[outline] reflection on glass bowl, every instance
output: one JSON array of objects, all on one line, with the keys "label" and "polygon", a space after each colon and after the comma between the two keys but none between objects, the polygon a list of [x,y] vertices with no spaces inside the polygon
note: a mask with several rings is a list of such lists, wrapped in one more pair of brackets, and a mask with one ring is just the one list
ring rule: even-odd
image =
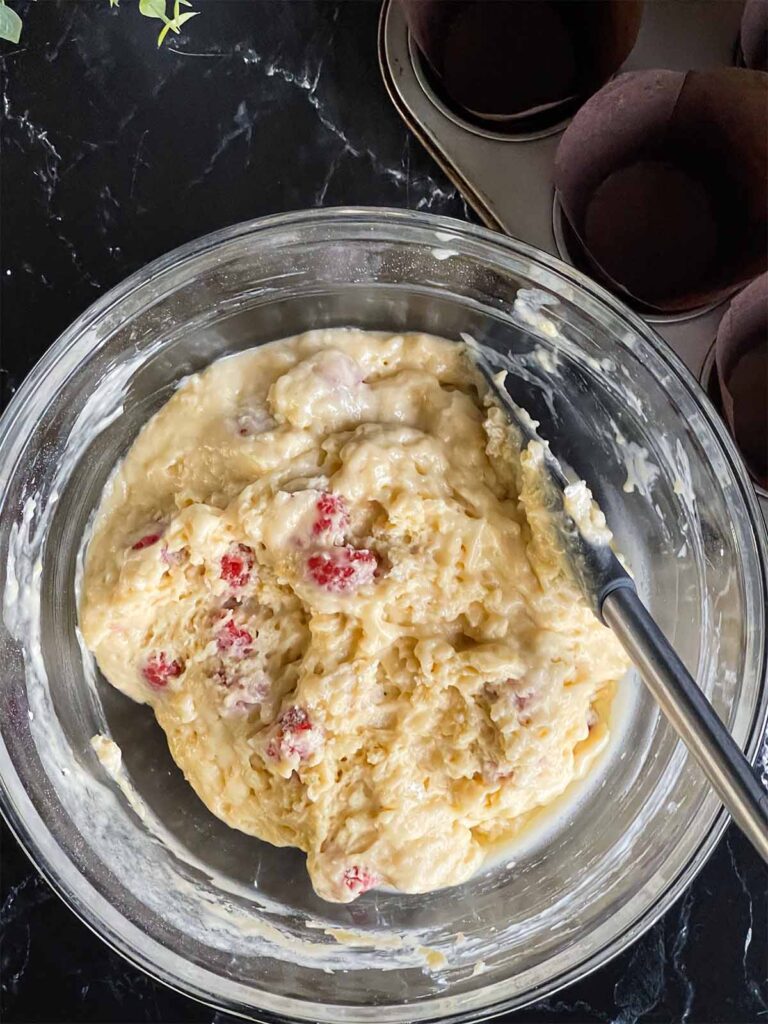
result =
[{"label": "reflection on glass bowl", "polygon": [[[520,1006],[582,976],[628,945],[668,908],[710,854],[727,821],[703,778],[632,676],[622,685],[633,701],[621,740],[601,765],[589,798],[571,805],[556,828],[511,858],[501,858],[464,886],[416,897],[374,891],[351,905],[326,905],[312,893],[299,852],[273,848],[229,829],[208,813],[175,768],[152,715],[106,685],[82,654],[76,629],[75,600],[81,539],[111,468],[181,379],[222,355],[311,328],[343,324],[386,330],[421,330],[457,339],[465,332],[511,355],[516,393],[597,493],[652,612],[748,754],[755,757],[765,721],[765,534],[753,491],[727,433],[688,372],[641,320],[578,272],[518,242],[460,222],[402,211],[332,210],[286,215],[239,225],[200,239],[155,262],[101,298],[62,335],[29,376],[0,421],[0,463],[3,475],[0,562],[5,566],[2,644],[5,672],[0,698],[0,794],[7,819],[39,868],[78,915],[115,948],[158,978],[199,999],[245,1015],[275,1014],[312,1021],[398,1021],[469,1018]],[[567,422],[575,415],[587,424],[595,443],[588,464],[567,449]],[[96,733],[110,734],[124,754],[109,776],[89,743]]]}]

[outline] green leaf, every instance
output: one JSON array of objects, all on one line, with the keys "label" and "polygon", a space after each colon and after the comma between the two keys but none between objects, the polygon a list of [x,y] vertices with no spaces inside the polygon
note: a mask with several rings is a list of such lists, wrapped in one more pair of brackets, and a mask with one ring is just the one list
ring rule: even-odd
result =
[{"label": "green leaf", "polygon": [[180,34],[180,28],[185,22],[202,12],[188,12],[168,21],[161,31],[158,38],[158,47],[162,44],[169,30],[176,34]]},{"label": "green leaf", "polygon": [[157,42],[157,46],[160,47],[162,44],[171,27],[171,23],[170,20],[167,20],[165,25],[161,30],[159,34]]},{"label": "green leaf", "polygon": [[111,8],[115,8],[119,7],[119,0],[109,0],[110,6]]},{"label": "green leaf", "polygon": [[15,44],[19,42],[22,29],[22,21],[18,14],[10,8],[6,6],[4,0],[0,0],[0,39],[4,39]]},{"label": "green leaf", "polygon": [[191,14],[181,15],[180,10],[180,6],[182,3],[186,6],[191,6],[190,0],[175,0],[173,23],[178,25],[182,24],[184,20],[188,20],[193,15]]},{"label": "green leaf", "polygon": [[166,19],[166,23],[158,36],[157,46],[161,46],[169,31],[179,34],[181,26],[186,22],[200,13],[192,11],[181,14],[177,13],[173,19]]},{"label": "green leaf", "polygon": [[174,24],[178,29],[187,21],[201,13],[202,12],[196,11],[191,12],[187,12],[177,16],[174,20]]},{"label": "green leaf", "polygon": [[167,23],[169,20],[166,15],[166,0],[140,0],[139,5],[140,13],[148,17],[158,18]]}]

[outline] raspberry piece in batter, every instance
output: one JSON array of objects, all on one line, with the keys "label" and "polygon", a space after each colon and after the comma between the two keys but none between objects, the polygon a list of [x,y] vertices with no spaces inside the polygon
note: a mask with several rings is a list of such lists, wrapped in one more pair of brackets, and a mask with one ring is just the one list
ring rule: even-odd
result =
[{"label": "raspberry piece in batter", "polygon": [[366,868],[353,865],[345,870],[343,878],[343,882],[345,887],[356,896],[370,890],[380,883],[380,879]]},{"label": "raspberry piece in batter", "polygon": [[354,590],[373,581],[378,565],[378,558],[372,551],[365,549],[356,549],[350,546],[332,549],[314,554],[307,560],[307,568],[310,578],[320,587],[332,593],[341,593]]},{"label": "raspberry piece in batter", "polygon": [[180,676],[184,668],[183,663],[175,659],[170,661],[166,651],[154,652],[149,656],[142,669],[142,675],[153,689],[163,689],[171,678]]},{"label": "raspberry piece in batter", "polygon": [[313,535],[317,536],[325,534],[329,534],[340,542],[344,539],[344,532],[348,526],[350,521],[348,505],[343,496],[330,493],[323,493],[316,503],[316,516],[312,529]]},{"label": "raspberry piece in batter", "polygon": [[253,643],[253,636],[249,631],[239,626],[230,618],[218,632],[216,638],[217,647],[220,651],[228,652],[237,657],[242,657],[249,652]]},{"label": "raspberry piece in batter", "polygon": [[135,542],[132,546],[132,550],[139,551],[155,544],[161,537],[161,532],[153,532],[145,535]]},{"label": "raspberry piece in batter", "polygon": [[227,552],[222,556],[220,564],[220,578],[224,580],[233,588],[239,588],[245,586],[249,581],[254,564],[254,550],[245,544],[233,544]]}]

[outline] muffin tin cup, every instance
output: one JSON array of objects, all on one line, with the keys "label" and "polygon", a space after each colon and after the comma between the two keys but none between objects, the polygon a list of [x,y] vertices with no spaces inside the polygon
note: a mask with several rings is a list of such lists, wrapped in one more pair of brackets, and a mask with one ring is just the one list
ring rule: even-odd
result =
[{"label": "muffin tin cup", "polygon": [[[716,341],[712,340],[703,362],[699,375],[699,383],[709,399],[721,417],[723,416],[721,395],[716,366]],[[753,480],[753,484],[763,515],[768,525],[768,490]]]},{"label": "muffin tin cup", "polygon": [[[553,186],[555,153],[570,118],[539,132],[512,134],[493,132],[463,118],[436,94],[422,66],[420,52],[410,39],[406,22],[396,0],[384,0],[379,27],[379,61],[385,85],[402,118],[461,193],[465,200],[485,225],[533,245],[588,273],[574,246]],[[658,0],[646,5],[638,42],[619,72],[661,67],[679,71],[733,67],[738,53],[741,6],[727,1],[693,0],[683,5],[674,0]],[[704,360],[735,289],[717,301],[685,312],[662,313],[628,303],[668,344],[699,379]]]},{"label": "muffin tin cup", "polygon": [[[559,5],[536,0],[523,4],[500,4],[493,0],[460,0],[447,4],[442,0],[397,0],[408,24],[414,64],[422,85],[449,116],[456,115],[462,123],[501,137],[542,136],[558,130],[558,125],[607,82],[625,60],[637,40],[645,0],[571,0]],[[545,36],[550,41],[545,62],[535,53],[529,39]]]}]

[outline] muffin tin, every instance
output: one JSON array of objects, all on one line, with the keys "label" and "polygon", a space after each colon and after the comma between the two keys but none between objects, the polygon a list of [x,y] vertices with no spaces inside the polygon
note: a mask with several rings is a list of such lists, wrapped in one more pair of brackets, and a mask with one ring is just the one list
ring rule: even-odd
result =
[{"label": "muffin tin", "polygon": [[[567,121],[538,132],[515,135],[497,133],[463,119],[437,96],[430,84],[417,49],[409,37],[405,18],[396,0],[385,0],[380,19],[379,52],[382,73],[389,95],[404,120],[487,226],[521,239],[571,263],[553,183],[554,156]],[[674,70],[703,69],[733,66],[737,50],[742,5],[728,0],[655,0],[646,4],[638,40],[621,71],[662,67]],[[642,315],[668,343],[698,377],[707,351],[728,302],[722,302],[681,315]]]},{"label": "muffin tin", "polygon": [[[568,247],[567,234],[553,183],[555,153],[568,120],[540,131],[513,135],[500,133],[464,119],[441,99],[433,89],[419,52],[409,35],[405,17],[396,0],[384,0],[379,24],[379,59],[383,79],[391,99],[406,124],[449,177],[484,224],[575,264]],[[639,37],[621,71],[660,68],[683,71],[732,67],[737,63],[742,4],[727,0],[655,0],[645,5]],[[712,361],[708,356],[721,319],[728,307],[728,299],[687,313],[668,315],[638,312],[659,333],[708,390]],[[768,496],[758,488],[763,513],[768,517]]]}]

